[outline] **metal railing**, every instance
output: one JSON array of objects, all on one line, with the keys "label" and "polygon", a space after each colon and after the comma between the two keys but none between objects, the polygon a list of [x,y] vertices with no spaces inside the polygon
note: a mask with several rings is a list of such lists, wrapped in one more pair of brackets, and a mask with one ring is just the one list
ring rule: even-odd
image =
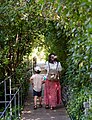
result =
[{"label": "metal railing", "polygon": [[23,109],[23,105],[26,94],[28,88],[26,88],[28,84],[28,81],[27,81],[29,73],[31,76],[33,73],[33,61],[30,62],[32,63],[28,63],[28,67],[31,69],[27,70],[27,68],[23,73],[25,77],[24,79],[25,79],[23,83],[23,80],[21,84],[21,82],[16,83],[16,81],[18,81],[16,77],[16,73],[14,73],[10,76],[5,79],[4,81],[0,82],[0,90],[3,90],[3,95],[0,95],[0,96],[4,96],[2,97],[4,98],[0,97],[0,120],[20,120],[21,118],[21,110]]},{"label": "metal railing", "polygon": [[3,86],[4,88],[4,92],[3,97],[4,95],[4,100],[0,101],[0,104],[4,104],[3,107],[4,108],[3,111],[0,112],[0,120],[19,120],[20,118],[20,114],[22,103],[22,85],[20,85],[16,86],[16,84],[14,87],[14,80],[11,79],[14,77],[14,73],[12,76],[10,76],[6,79],[0,83],[0,86]]}]

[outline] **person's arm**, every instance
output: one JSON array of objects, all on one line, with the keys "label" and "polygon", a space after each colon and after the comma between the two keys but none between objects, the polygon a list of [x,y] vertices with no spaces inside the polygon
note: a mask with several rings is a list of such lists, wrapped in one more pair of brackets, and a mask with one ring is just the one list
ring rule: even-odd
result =
[{"label": "person's arm", "polygon": [[42,84],[46,83],[44,82],[46,81],[42,81]]},{"label": "person's arm", "polygon": [[62,71],[62,67],[60,62],[58,62],[58,71],[61,72]]},{"label": "person's arm", "polygon": [[34,86],[33,81],[33,76],[30,77],[30,82],[32,85],[33,86]]},{"label": "person's arm", "polygon": [[60,61],[58,64],[58,70],[59,76],[61,79],[61,75],[62,67]]},{"label": "person's arm", "polygon": [[43,76],[41,80],[43,85],[45,82],[44,77]]},{"label": "person's arm", "polygon": [[45,70],[46,76],[47,76],[49,69],[49,62],[47,61],[45,65]]}]

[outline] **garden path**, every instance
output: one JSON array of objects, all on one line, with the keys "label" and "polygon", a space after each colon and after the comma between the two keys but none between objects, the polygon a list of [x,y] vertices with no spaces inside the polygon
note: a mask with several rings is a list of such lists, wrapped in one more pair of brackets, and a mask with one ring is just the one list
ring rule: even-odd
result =
[{"label": "garden path", "polygon": [[[63,104],[63,102],[61,105],[57,106],[58,107],[54,110],[46,109],[45,108],[44,104],[42,108],[39,108],[35,110],[33,108],[33,102],[32,91],[31,86],[30,86],[27,98],[26,99],[24,104],[24,108],[21,115],[21,120],[70,120],[70,119]],[[42,63],[39,64],[42,69],[42,73],[40,74],[44,75],[44,63],[40,64]]]}]

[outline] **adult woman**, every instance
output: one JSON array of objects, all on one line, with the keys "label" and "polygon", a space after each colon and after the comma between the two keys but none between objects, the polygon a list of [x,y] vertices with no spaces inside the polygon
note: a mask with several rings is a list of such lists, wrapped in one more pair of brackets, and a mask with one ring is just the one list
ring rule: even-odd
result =
[{"label": "adult woman", "polygon": [[59,74],[61,72],[62,68],[61,64],[59,64],[61,63],[57,61],[57,56],[53,53],[52,52],[49,56],[49,59],[46,63],[46,67],[45,67],[47,71],[47,79],[45,83],[44,92],[44,101],[46,106],[45,107],[47,110],[50,106],[50,109],[54,109],[56,106],[56,105],[61,103],[61,89],[60,82],[57,77],[56,81],[55,79],[54,81],[49,78],[48,75],[50,71],[50,69],[57,70]]}]

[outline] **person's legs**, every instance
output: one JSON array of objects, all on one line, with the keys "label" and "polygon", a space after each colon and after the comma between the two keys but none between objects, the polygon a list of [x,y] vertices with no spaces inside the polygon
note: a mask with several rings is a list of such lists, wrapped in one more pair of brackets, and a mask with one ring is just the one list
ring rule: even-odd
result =
[{"label": "person's legs", "polygon": [[49,98],[50,108],[53,109],[56,107],[57,103],[57,82],[51,82],[50,87],[50,94]]},{"label": "person's legs", "polygon": [[37,109],[37,96],[38,98],[37,93],[34,89],[33,91],[34,101],[34,109]]},{"label": "person's legs", "polygon": [[39,104],[42,104],[42,97],[40,95],[39,100]]},{"label": "person's legs", "polygon": [[42,107],[42,91],[38,92],[39,103],[39,107]]},{"label": "person's legs", "polygon": [[46,80],[44,88],[44,98],[45,108],[48,109],[49,107],[49,82],[50,84],[49,80]]},{"label": "person's legs", "polygon": [[37,96],[34,96],[34,105],[37,105]]},{"label": "person's legs", "polygon": [[61,102],[61,87],[59,82],[54,82],[51,84],[50,95],[50,100],[49,98],[50,102],[50,106],[52,110],[58,105],[56,104],[60,104]]},{"label": "person's legs", "polygon": [[42,107],[42,97],[40,95],[39,100],[39,107]]}]

